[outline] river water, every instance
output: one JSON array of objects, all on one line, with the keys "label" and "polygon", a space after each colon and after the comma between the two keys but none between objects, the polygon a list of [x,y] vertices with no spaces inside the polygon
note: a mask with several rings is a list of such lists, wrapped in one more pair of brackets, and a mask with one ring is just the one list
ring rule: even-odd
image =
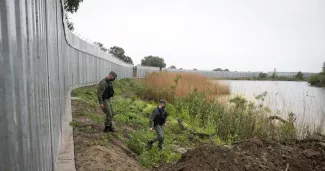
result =
[{"label": "river water", "polygon": [[307,82],[280,81],[239,81],[221,81],[222,83],[230,85],[232,91],[232,95],[243,95],[249,99],[254,101],[254,97],[266,91],[267,95],[265,99],[264,104],[270,107],[273,113],[285,118],[286,118],[289,112],[295,112],[297,119],[297,124],[319,125],[324,122],[325,118],[325,88],[321,88],[313,87],[309,86]]}]

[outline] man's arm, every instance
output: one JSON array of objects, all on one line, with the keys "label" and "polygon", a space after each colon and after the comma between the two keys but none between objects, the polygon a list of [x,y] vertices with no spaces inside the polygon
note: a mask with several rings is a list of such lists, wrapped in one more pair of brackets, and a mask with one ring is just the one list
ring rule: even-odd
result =
[{"label": "man's arm", "polygon": [[158,113],[157,109],[154,109],[149,119],[149,128],[152,128],[154,123],[154,120],[157,115],[157,111]]},{"label": "man's arm", "polygon": [[98,101],[100,105],[103,104],[103,94],[105,90],[105,83],[101,82],[100,83],[98,87],[97,94]]}]

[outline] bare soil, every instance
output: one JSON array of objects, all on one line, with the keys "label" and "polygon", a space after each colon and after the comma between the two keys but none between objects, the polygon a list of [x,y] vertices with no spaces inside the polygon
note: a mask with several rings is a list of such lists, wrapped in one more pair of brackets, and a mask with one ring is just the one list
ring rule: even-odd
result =
[{"label": "bare soil", "polygon": [[[128,149],[124,143],[114,138],[114,133],[110,133],[112,138],[108,139],[107,133],[103,133],[103,126],[100,126],[82,114],[84,111],[89,112],[100,115],[104,115],[101,110],[95,109],[91,109],[87,106],[86,102],[79,100],[72,100],[72,107],[73,121],[80,123],[81,128],[74,128],[74,138],[76,169],[78,171],[120,171],[141,171],[146,170],[136,161],[136,155],[132,151]],[[128,130],[128,128],[121,128],[124,130]],[[87,128],[87,130],[83,129]]]},{"label": "bare soil", "polygon": [[251,140],[244,141],[236,145],[232,148],[228,148],[223,146],[211,145],[205,145],[189,151],[182,155],[181,159],[177,163],[168,165],[160,168],[157,170],[164,171],[205,171],[209,170],[214,171],[275,171],[325,171],[325,147],[323,143],[309,141],[295,142],[284,145],[283,144],[266,142],[260,139],[249,139]]}]

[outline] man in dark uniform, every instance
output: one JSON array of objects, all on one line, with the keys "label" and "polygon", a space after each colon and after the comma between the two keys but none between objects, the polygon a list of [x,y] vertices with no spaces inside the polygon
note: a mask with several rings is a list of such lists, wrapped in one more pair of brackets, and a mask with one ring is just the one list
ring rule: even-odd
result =
[{"label": "man in dark uniform", "polygon": [[164,141],[164,132],[163,127],[166,122],[167,116],[168,118],[168,114],[165,110],[167,103],[166,101],[162,99],[162,100],[159,101],[159,104],[157,108],[153,110],[153,111],[150,118],[149,125],[149,130],[152,131],[153,129],[154,128],[157,134],[157,136],[156,138],[151,140],[147,143],[147,147],[150,148],[152,148],[152,144],[158,141],[159,142],[158,145],[159,149],[162,150],[162,146]]},{"label": "man in dark uniform", "polygon": [[112,124],[113,114],[113,110],[110,98],[114,96],[114,91],[113,87],[112,82],[113,81],[116,79],[117,75],[114,71],[111,71],[107,77],[102,80],[99,84],[97,94],[98,99],[100,106],[100,107],[106,115],[105,120],[105,127],[104,132],[116,132]]}]

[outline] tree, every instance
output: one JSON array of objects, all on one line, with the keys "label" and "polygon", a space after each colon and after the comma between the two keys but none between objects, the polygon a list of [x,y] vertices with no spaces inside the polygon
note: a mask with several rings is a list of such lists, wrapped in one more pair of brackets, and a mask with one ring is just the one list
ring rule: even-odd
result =
[{"label": "tree", "polygon": [[65,15],[64,13],[67,24],[67,27],[72,31],[74,31],[74,23],[70,21],[69,22],[68,13],[74,14],[73,13],[77,12],[77,11],[79,8],[80,3],[84,1],[82,0],[65,0],[64,3]]},{"label": "tree", "polygon": [[226,69],[224,70],[220,68],[216,68],[218,69],[213,69],[213,71],[225,71],[229,72],[229,69]]},{"label": "tree", "polygon": [[166,63],[165,63],[164,59],[157,56],[150,56],[152,55],[148,56],[144,57],[145,58],[141,60],[141,64],[142,66],[146,66],[159,67],[161,69],[166,67]]},{"label": "tree", "polygon": [[79,8],[81,2],[83,2],[83,0],[65,0],[64,5],[65,11],[72,13],[78,12],[77,11]]},{"label": "tree", "polygon": [[132,64],[133,64],[133,59],[132,61],[131,57],[125,55],[125,52],[123,48],[116,46],[114,46],[109,49],[109,53],[110,53],[116,57],[122,60],[127,63]]},{"label": "tree", "polygon": [[132,61],[131,57],[127,56],[126,55],[123,61],[129,64],[133,64],[133,59]]},{"label": "tree", "polygon": [[304,75],[300,70],[295,77],[300,80],[303,80],[304,79]]},{"label": "tree", "polygon": [[323,72],[325,72],[325,60],[322,67]]},{"label": "tree", "polygon": [[66,23],[67,21],[67,26],[69,30],[74,31],[74,23],[70,21],[69,22],[68,13],[63,14],[65,15]]},{"label": "tree", "polygon": [[93,43],[98,46],[102,51],[106,52],[106,51],[109,49],[105,48],[103,44],[99,42],[98,42]]},{"label": "tree", "polygon": [[266,78],[267,77],[267,73],[262,73],[262,71],[259,75],[259,78]]},{"label": "tree", "polygon": [[277,73],[276,68],[274,68],[274,73],[273,71],[272,77],[273,79],[277,77],[276,71]]},{"label": "tree", "polygon": [[213,71],[224,71],[220,68],[216,68],[218,69],[214,69]]},{"label": "tree", "polygon": [[172,66],[168,67],[172,69],[176,69],[176,68],[173,64]]},{"label": "tree", "polygon": [[125,56],[125,52],[123,48],[117,46],[113,46],[115,47],[111,47],[109,50],[109,54],[110,53],[117,57],[117,58],[121,58],[119,59],[124,60]]}]

